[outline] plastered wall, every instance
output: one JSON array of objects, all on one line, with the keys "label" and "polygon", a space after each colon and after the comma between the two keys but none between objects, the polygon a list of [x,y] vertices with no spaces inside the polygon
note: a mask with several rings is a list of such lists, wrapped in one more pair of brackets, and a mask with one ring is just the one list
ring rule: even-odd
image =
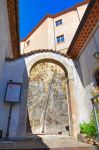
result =
[{"label": "plastered wall", "polygon": [[82,84],[84,88],[84,96],[85,94],[84,98],[86,99],[85,104],[85,109],[88,110],[89,110],[89,117],[90,115],[90,111],[92,110],[92,106],[90,100],[91,96],[92,98],[91,91],[92,90],[95,85],[96,87],[95,78],[95,72],[98,68],[99,70],[99,58],[97,58],[94,56],[95,52],[99,52],[99,40],[98,42],[99,36],[99,26],[98,26],[93,34],[88,40],[86,46],[85,46],[83,51],[81,55],[79,56],[78,60],[75,60],[79,62],[79,66],[81,70],[82,77],[81,81],[82,79]]},{"label": "plastered wall", "polygon": [[[79,75],[72,60],[68,59],[63,56],[59,55],[61,54],[57,54],[50,52],[46,52],[42,53],[38,53],[30,56],[28,56],[25,58],[21,58],[17,60],[10,62],[6,62],[4,69],[3,76],[1,80],[0,81],[0,115],[3,117],[0,117],[0,130],[4,131],[3,132],[3,136],[5,136],[7,127],[9,110],[10,106],[9,104],[5,104],[4,102],[4,98],[6,87],[8,81],[11,80],[14,82],[18,82],[22,83],[22,90],[20,102],[19,104],[15,104],[12,109],[11,117],[11,121],[9,133],[10,137],[25,137],[26,133],[26,123],[27,103],[27,99],[26,94],[28,90],[27,86],[31,68],[34,64],[40,60],[44,59],[53,60],[57,61],[58,63],[63,65],[68,73],[68,79],[69,87],[68,91],[69,95],[68,96],[69,110],[73,110],[71,111],[69,111],[69,117],[71,116],[72,120],[69,118],[70,120],[70,125],[72,129],[72,135],[76,137],[77,137],[77,133],[79,133],[79,125],[82,121],[86,121],[88,118],[88,111],[89,111],[85,103],[86,99],[84,96],[84,91],[82,83]],[[87,109],[84,108],[86,107]]]},{"label": "plastered wall", "polygon": [[5,62],[5,57],[12,57],[12,52],[11,41],[10,34],[9,23],[8,18],[7,5],[7,1],[5,0],[0,0],[0,76],[1,78],[3,66]]},{"label": "plastered wall", "polygon": [[[76,31],[82,17],[86,9],[87,5],[86,3],[86,5],[78,7],[77,9],[64,14],[59,16],[55,18],[48,18],[36,29],[26,41],[22,42],[21,41],[21,51],[22,53],[26,53],[37,49],[51,49],[63,52],[63,53],[67,53],[66,52],[69,46]],[[57,44],[57,42],[56,37],[64,34],[65,40],[64,42],[60,43]],[[56,25],[55,21],[62,19],[63,24],[59,26],[56,27]],[[27,43],[30,39],[30,43],[28,46]],[[25,47],[22,46],[23,44],[24,43],[25,43]]]}]

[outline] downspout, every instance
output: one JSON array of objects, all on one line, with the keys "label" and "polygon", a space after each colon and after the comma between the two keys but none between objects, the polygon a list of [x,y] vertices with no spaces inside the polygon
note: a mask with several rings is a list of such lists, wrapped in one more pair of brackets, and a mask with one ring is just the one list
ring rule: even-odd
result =
[{"label": "downspout", "polygon": [[54,37],[54,48],[56,52],[56,41],[55,32],[54,21],[54,17],[53,19],[53,25]]}]

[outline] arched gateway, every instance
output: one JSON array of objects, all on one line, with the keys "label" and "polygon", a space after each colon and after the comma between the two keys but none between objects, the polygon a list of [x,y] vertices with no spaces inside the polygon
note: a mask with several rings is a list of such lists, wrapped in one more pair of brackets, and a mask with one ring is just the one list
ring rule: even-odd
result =
[{"label": "arched gateway", "polygon": [[[43,61],[44,62],[50,62],[55,64],[59,66],[64,70],[66,78],[67,86],[67,95],[68,109],[68,113],[69,129],[70,135],[76,136],[78,128],[77,117],[77,102],[75,96],[75,91],[74,74],[74,66],[72,60],[68,59],[67,57],[60,54],[54,51],[49,51],[45,50],[47,51],[36,51],[30,54],[18,59],[18,60],[13,61],[13,67],[15,68],[16,66],[17,70],[16,75],[20,82],[22,82],[22,86],[21,99],[19,106],[19,116],[18,120],[17,129],[16,135],[18,136],[22,136],[22,137],[26,135],[26,130],[27,126],[26,121],[27,123],[27,100],[29,80],[31,69],[37,64],[38,64]],[[12,63],[12,62],[9,62],[9,66]]]}]

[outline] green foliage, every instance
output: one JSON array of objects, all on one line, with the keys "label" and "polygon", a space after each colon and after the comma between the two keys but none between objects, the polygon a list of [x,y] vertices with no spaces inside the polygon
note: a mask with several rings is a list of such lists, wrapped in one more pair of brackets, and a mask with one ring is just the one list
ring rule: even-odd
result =
[{"label": "green foliage", "polygon": [[80,125],[80,129],[81,133],[87,134],[87,135],[92,137],[96,137],[97,133],[96,135],[96,127],[94,123],[88,122],[90,123],[83,123]]},{"label": "green foliage", "polygon": [[[97,135],[96,124],[94,116],[94,113],[92,112],[90,117],[90,121],[88,123],[84,122],[85,123],[80,124],[80,132],[84,134],[86,134],[91,137],[96,137]],[[98,114],[98,122],[99,120],[99,112]]]}]

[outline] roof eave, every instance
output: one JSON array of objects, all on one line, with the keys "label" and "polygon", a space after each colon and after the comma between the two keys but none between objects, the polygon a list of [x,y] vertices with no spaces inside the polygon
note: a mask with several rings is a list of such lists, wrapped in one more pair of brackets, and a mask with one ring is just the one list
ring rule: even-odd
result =
[{"label": "roof eave", "polygon": [[67,52],[67,55],[72,59],[76,59],[78,57],[79,53],[81,53],[79,49],[79,52],[77,52],[73,49],[75,44],[77,40],[80,35],[81,32],[84,27],[85,24],[88,19],[89,15],[90,14],[92,9],[93,9],[94,5],[96,2],[96,0],[90,0],[90,2],[87,8],[81,21],[75,34],[73,39]]},{"label": "roof eave", "polygon": [[9,24],[11,37],[11,41],[12,47],[13,57],[16,58],[20,55],[20,51],[19,38],[19,16],[18,11],[19,13],[18,8],[18,1],[16,0],[12,1],[14,0],[7,0],[8,15],[9,19]]}]

